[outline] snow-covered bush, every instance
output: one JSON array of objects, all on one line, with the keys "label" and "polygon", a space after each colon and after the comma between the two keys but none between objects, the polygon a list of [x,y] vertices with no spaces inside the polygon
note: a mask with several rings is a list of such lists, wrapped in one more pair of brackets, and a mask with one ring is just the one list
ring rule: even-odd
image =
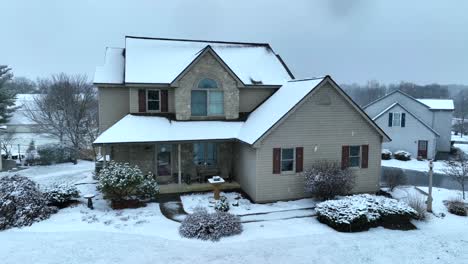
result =
[{"label": "snow-covered bush", "polygon": [[455,199],[447,201],[447,205],[448,211],[453,214],[461,216],[467,216],[468,213],[466,207],[464,203],[461,199]]},{"label": "snow-covered bush", "polygon": [[383,172],[383,180],[390,189],[392,191],[393,191],[395,187],[406,184],[407,180],[405,175],[402,169],[398,168],[385,168]]},{"label": "snow-covered bush", "polygon": [[217,211],[221,212],[225,212],[229,211],[229,202],[226,196],[221,196],[220,199],[215,201],[214,209]]},{"label": "snow-covered bush", "polygon": [[74,162],[76,159],[74,152],[72,148],[61,144],[47,144],[49,145],[44,145],[37,148],[37,152],[39,156],[39,163],[42,165],[47,165],[59,163]]},{"label": "snow-covered bush", "polygon": [[107,167],[102,169],[99,174],[97,187],[104,195],[104,197],[113,201],[133,200],[138,199],[143,200],[153,198],[159,193],[159,187],[155,179],[152,174],[144,175],[138,166],[131,166],[127,163],[123,163],[111,161],[107,165]]},{"label": "snow-covered bush", "polygon": [[310,169],[305,170],[303,174],[305,178],[305,191],[320,199],[330,199],[338,195],[344,195],[349,193],[354,186],[355,180],[354,174],[348,169],[342,169],[338,162],[324,161],[319,161],[313,165]]},{"label": "snow-covered bush", "polygon": [[392,153],[391,151],[387,149],[383,149],[381,153],[381,156],[382,160],[390,160],[392,157]]},{"label": "snow-covered bush", "polygon": [[405,203],[387,197],[364,194],[359,195],[355,195],[343,197],[337,200],[331,200],[319,203],[316,207],[317,219],[321,222],[341,232],[352,232],[368,230],[369,228],[381,225],[385,227],[396,228],[404,228],[413,227],[409,220],[416,217],[417,212]]},{"label": "snow-covered bush", "polygon": [[30,225],[34,222],[48,218],[51,214],[56,212],[57,208],[48,206],[47,201],[42,193],[34,182],[27,178],[19,175],[15,175],[13,176],[7,176],[0,178],[0,230],[6,229],[12,227],[18,227]]},{"label": "snow-covered bush", "polygon": [[179,232],[181,236],[189,238],[194,238],[206,240],[218,241],[220,238],[239,234],[242,232],[242,225],[238,216],[225,212],[208,213],[206,209],[201,207],[196,207],[194,213],[187,216],[182,223],[179,229]]},{"label": "snow-covered bush", "polygon": [[416,219],[420,220],[424,220],[426,217],[426,213],[427,213],[426,209],[427,207],[425,198],[421,195],[417,194],[412,194],[407,197],[407,204],[417,212]]},{"label": "snow-covered bush", "polygon": [[394,154],[395,159],[405,161],[407,161],[411,159],[411,153],[408,152],[403,150],[398,150],[400,151],[396,151]]},{"label": "snow-covered bush", "polygon": [[76,186],[75,185],[65,184],[55,184],[51,186],[44,188],[43,192],[48,204],[62,208],[66,206],[75,199],[80,197],[79,196],[79,192]]}]

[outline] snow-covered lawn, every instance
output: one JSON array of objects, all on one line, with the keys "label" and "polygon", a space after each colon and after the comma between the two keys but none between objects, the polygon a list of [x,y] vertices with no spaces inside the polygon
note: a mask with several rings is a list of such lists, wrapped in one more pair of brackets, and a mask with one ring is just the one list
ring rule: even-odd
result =
[{"label": "snow-covered lawn", "polygon": [[462,142],[467,142],[468,144],[468,136],[466,135],[455,135],[452,131],[451,141]]},{"label": "snow-covered lawn", "polygon": [[454,144],[454,147],[458,148],[465,153],[467,153],[468,155],[468,144],[464,144],[456,143],[458,144]]},{"label": "snow-covered lawn", "polygon": [[[242,234],[236,236],[224,238],[218,243],[181,238],[178,233],[179,223],[169,220],[162,215],[156,202],[143,208],[120,210],[111,210],[106,202],[99,195],[95,200],[95,210],[89,210],[84,203],[60,211],[47,220],[36,223],[29,227],[11,229],[0,233],[0,255],[2,264],[17,263],[170,263],[340,263],[467,263],[468,257],[468,217],[461,217],[449,214],[441,202],[448,197],[457,196],[459,192],[435,188],[434,193],[434,212],[447,214],[443,219],[431,215],[426,222],[414,222],[419,230],[407,231],[399,231],[376,228],[367,232],[355,233],[339,233],[311,217],[286,220],[246,223]],[[304,206],[308,201],[303,200],[290,203],[277,203],[270,205],[250,205],[250,210],[243,208],[246,212],[262,211],[269,208],[280,209]],[[394,191],[397,196],[403,198],[415,189],[404,188]],[[77,185],[82,192],[95,192],[94,185],[90,184]],[[57,165],[53,171],[69,171],[75,168],[71,165]],[[38,172],[31,178],[44,179]],[[92,167],[86,173],[86,179],[91,177]],[[49,182],[53,181],[50,172],[43,172],[49,175]],[[189,197],[195,205],[197,199]],[[57,179],[62,179],[63,175],[57,174]]]},{"label": "snow-covered lawn", "polygon": [[[408,161],[403,161],[395,159],[391,159],[389,160],[382,160],[382,166],[387,167],[395,167],[403,169],[414,170],[419,171],[423,171],[427,172],[429,168],[428,163],[429,165],[429,161],[427,160],[418,161],[417,159],[412,159]],[[434,172],[440,173],[444,173],[444,169],[446,168],[446,165],[444,161],[435,161],[433,162],[434,166]]]}]

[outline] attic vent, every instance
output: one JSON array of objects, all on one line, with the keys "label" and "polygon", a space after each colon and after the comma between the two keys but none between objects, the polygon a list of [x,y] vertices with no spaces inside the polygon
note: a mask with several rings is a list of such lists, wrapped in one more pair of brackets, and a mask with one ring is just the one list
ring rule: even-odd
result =
[{"label": "attic vent", "polygon": [[258,81],[254,80],[251,76],[250,79],[250,80],[253,85],[260,85],[264,83],[262,81]]}]

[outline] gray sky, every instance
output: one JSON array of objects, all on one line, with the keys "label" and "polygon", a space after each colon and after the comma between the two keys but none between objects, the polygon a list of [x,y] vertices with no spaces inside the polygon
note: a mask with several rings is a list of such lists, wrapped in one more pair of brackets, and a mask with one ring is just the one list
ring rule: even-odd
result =
[{"label": "gray sky", "polygon": [[91,78],[94,73],[95,66],[103,64],[105,46],[124,47],[124,35],[258,42],[269,42],[276,52],[280,54],[297,77],[310,77],[330,74],[340,83],[364,83],[372,78],[386,83],[404,80],[425,84],[434,82],[468,84],[468,0],[352,0],[306,0],[302,1],[244,0],[227,1],[215,0],[192,1],[82,0],[44,0],[38,1],[0,0],[2,26],[0,36],[0,64],[9,64],[16,76],[25,76],[33,79],[60,72],[73,73],[86,73]]}]

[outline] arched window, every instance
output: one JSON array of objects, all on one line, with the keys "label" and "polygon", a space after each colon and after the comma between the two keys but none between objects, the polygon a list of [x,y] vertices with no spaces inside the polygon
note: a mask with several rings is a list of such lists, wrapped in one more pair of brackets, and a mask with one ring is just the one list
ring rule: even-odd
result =
[{"label": "arched window", "polygon": [[203,78],[197,83],[196,87],[192,90],[191,97],[191,104],[192,116],[220,116],[224,115],[224,93],[220,88],[215,80],[208,78]]},{"label": "arched window", "polygon": [[214,88],[214,89],[218,88],[218,85],[216,81],[212,79],[207,78],[203,78],[205,79],[200,80],[197,87],[203,89],[209,88],[207,89]]}]

